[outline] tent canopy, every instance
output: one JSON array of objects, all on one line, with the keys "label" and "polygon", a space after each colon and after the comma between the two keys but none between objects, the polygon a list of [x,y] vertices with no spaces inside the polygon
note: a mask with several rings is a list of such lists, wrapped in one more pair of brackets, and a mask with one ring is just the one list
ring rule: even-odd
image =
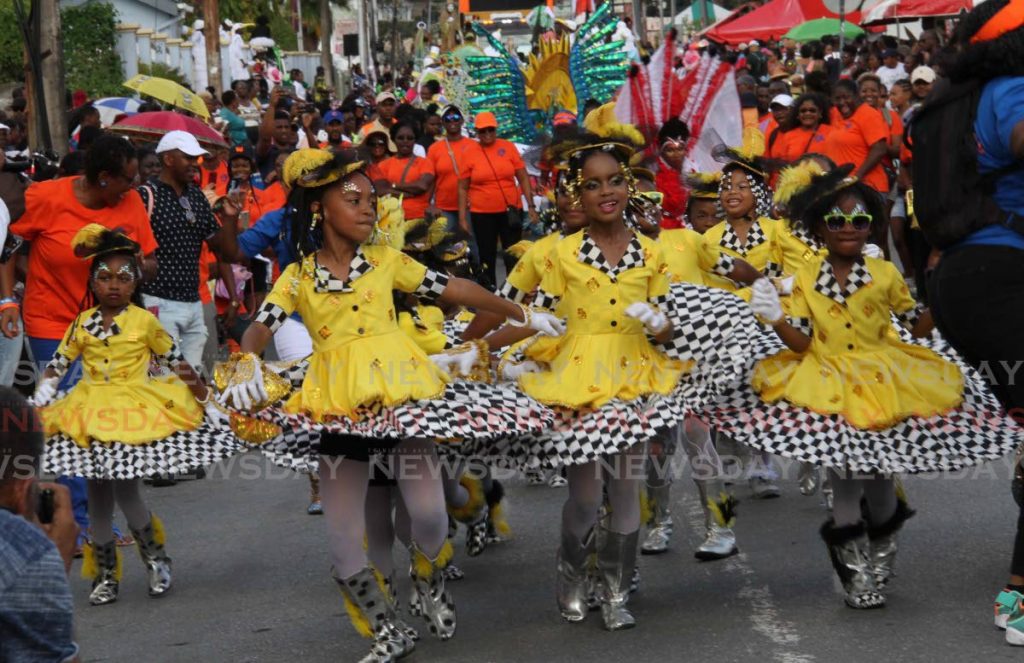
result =
[{"label": "tent canopy", "polygon": [[865,9],[864,14],[865,18],[864,25],[881,24],[898,21],[919,19],[929,17],[954,16],[963,11],[970,11],[978,3],[973,0],[885,0],[876,4],[869,10]]},{"label": "tent canopy", "polygon": [[[708,39],[729,45],[735,45],[752,40],[773,40],[780,39],[793,27],[810,20],[820,18],[830,18],[836,16],[827,10],[822,2],[811,0],[772,0],[768,3],[735,20],[713,28],[705,34]],[[859,24],[861,17],[859,11],[846,14],[846,20]]]},{"label": "tent canopy", "polygon": [[[698,24],[702,18],[706,18],[706,24],[709,25],[713,24],[729,15],[730,11],[708,0],[698,0],[678,13],[674,18],[673,24],[679,24],[687,22]],[[706,12],[705,16],[702,12]]]}]

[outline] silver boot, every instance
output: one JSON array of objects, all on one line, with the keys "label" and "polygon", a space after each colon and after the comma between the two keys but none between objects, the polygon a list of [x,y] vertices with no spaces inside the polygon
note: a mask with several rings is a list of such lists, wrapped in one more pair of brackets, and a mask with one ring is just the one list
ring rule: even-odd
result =
[{"label": "silver boot", "polygon": [[827,546],[831,561],[844,590],[846,605],[856,609],[870,609],[884,606],[886,599],[877,587],[870,560],[868,540],[863,522],[838,528],[831,519],[821,527],[821,535]]},{"label": "silver boot", "polygon": [[389,663],[410,654],[415,648],[415,641],[402,627],[396,617],[393,600],[389,593],[384,578],[372,568],[367,567],[346,578],[339,578],[336,571],[332,568],[332,577],[337,584],[344,598],[347,611],[355,629],[363,636],[374,640],[371,650],[364,658],[360,659],[360,663]]},{"label": "silver boot", "polygon": [[450,542],[446,541],[441,550],[435,558],[431,559],[414,542],[410,545],[411,561],[410,574],[417,597],[417,608],[423,618],[427,621],[431,634],[441,640],[451,639],[456,629],[456,617],[454,601],[445,588],[444,570],[452,558],[453,550]]},{"label": "silver boot", "polygon": [[720,480],[714,480],[695,480],[705,516],[705,539],[693,555],[701,561],[712,561],[726,558],[739,553],[735,534],[732,529],[735,523],[737,500],[725,492]]},{"label": "silver boot", "polygon": [[662,479],[658,486],[649,484],[645,487],[648,497],[648,503],[652,512],[651,518],[647,524],[647,531],[641,545],[641,554],[658,554],[666,552],[673,532],[673,523],[669,507],[671,483]]},{"label": "silver boot", "polygon": [[876,527],[869,525],[867,529],[870,562],[876,585],[879,590],[883,590],[894,576],[894,563],[898,548],[898,534],[905,521],[914,515],[915,511],[910,508],[902,498],[897,501],[897,509],[893,516],[885,523]]},{"label": "silver boot", "polygon": [[567,621],[578,622],[584,619],[588,610],[587,601],[590,586],[589,577],[590,560],[593,547],[594,530],[590,531],[581,542],[563,527],[561,535],[561,544],[557,554],[556,599],[561,615]]},{"label": "silver boot", "polygon": [[146,566],[147,574],[148,593],[152,597],[160,597],[168,592],[172,584],[172,563],[164,548],[165,540],[165,535],[163,523],[155,514],[151,514],[149,523],[141,530],[132,530],[140,556]]},{"label": "silver boot", "polygon": [[805,462],[800,464],[798,479],[800,493],[805,496],[810,496],[816,493],[820,485],[820,469],[816,466]]},{"label": "silver boot", "polygon": [[[109,604],[117,601],[121,574],[121,561],[116,542],[112,541],[106,544],[98,545],[94,543],[87,544],[91,549],[86,552],[86,556],[91,556],[95,563],[94,575],[92,577],[92,588],[89,598],[90,604],[96,606]],[[88,561],[83,566],[83,576],[87,570]]]},{"label": "silver boot", "polygon": [[604,533],[602,545],[597,552],[597,565],[603,582],[601,608],[604,625],[607,630],[620,630],[634,627],[636,623],[634,617],[627,607],[631,579],[636,566],[639,530],[627,535],[609,531]]}]

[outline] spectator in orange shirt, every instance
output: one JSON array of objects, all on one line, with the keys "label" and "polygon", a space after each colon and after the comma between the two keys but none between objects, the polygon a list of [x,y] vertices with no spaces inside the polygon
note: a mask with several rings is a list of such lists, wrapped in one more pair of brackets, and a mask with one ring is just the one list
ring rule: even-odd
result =
[{"label": "spectator in orange shirt", "polygon": [[459,183],[461,176],[466,170],[467,154],[478,147],[476,142],[462,135],[464,117],[460,109],[452,104],[443,109],[441,116],[445,135],[428,148],[427,157],[435,172],[434,207],[447,218],[449,231],[453,232],[458,228],[459,214]]},{"label": "spectator in orange shirt", "polygon": [[397,154],[382,161],[379,166],[379,172],[382,177],[374,182],[378,195],[391,195],[402,196],[402,207],[406,221],[420,220],[425,218],[435,177],[433,167],[429,159],[419,157],[412,153],[419,135],[418,127],[413,122],[400,122],[392,128],[391,137],[397,148]]},{"label": "spectator in orange shirt", "polygon": [[858,77],[858,86],[860,95],[864,103],[878,109],[889,128],[889,135],[887,157],[882,163],[893,168],[892,159],[898,159],[904,130],[902,120],[898,113],[891,111],[886,105],[888,96],[878,75],[867,73]]},{"label": "spectator in orange shirt", "polygon": [[821,152],[831,131],[828,103],[822,95],[815,93],[806,93],[798,98],[790,109],[787,125],[793,127],[779,138],[769,151],[768,156],[792,164],[807,153]]},{"label": "spectator in orange shirt", "polygon": [[[497,120],[493,113],[481,112],[475,117],[474,124],[477,132],[479,149],[469,152],[466,170],[461,179],[459,191],[459,227],[466,235],[470,234],[470,217],[478,249],[480,262],[487,287],[496,287],[496,263],[498,242],[505,249],[520,241],[522,234],[522,197],[526,199],[532,223],[539,221],[533,205],[531,187],[524,163],[515,145],[508,141],[497,137]],[[506,268],[511,270],[512,260],[505,258]]]},{"label": "spectator in orange shirt", "polygon": [[776,147],[790,131],[795,126],[789,123],[790,112],[794,102],[793,97],[788,94],[779,94],[772,99],[770,105],[771,118],[766,124],[764,134],[766,142],[766,156],[776,158]]},{"label": "spectator in orange shirt", "polygon": [[231,150],[227,165],[230,176],[230,182],[227,194],[236,207],[241,209],[239,216],[239,232],[248,227],[251,223],[272,209],[269,204],[271,201],[264,190],[258,189],[252,186],[251,181],[252,175],[255,169],[255,160],[251,149],[242,145],[236,145]]},{"label": "spectator in orange shirt", "polygon": [[833,129],[824,142],[822,153],[830,158],[838,165],[853,164],[855,168],[853,174],[882,194],[889,191],[888,178],[881,164],[887,153],[890,130],[878,110],[864,103],[859,95],[856,83],[843,78],[834,85],[833,100],[836,118],[833,122]]},{"label": "spectator in orange shirt", "polygon": [[275,161],[275,167],[270,176],[270,184],[262,191],[265,202],[263,213],[258,217],[253,217],[250,221],[255,222],[264,214],[282,208],[286,204],[288,195],[282,183],[282,175],[283,165],[287,158],[294,151],[282,151],[278,155]]},{"label": "spectator in orange shirt", "polygon": [[363,143],[367,157],[367,172],[371,180],[374,181],[385,179],[380,168],[381,163],[392,155],[389,146],[391,143],[390,136],[380,131],[376,131],[367,135]]}]

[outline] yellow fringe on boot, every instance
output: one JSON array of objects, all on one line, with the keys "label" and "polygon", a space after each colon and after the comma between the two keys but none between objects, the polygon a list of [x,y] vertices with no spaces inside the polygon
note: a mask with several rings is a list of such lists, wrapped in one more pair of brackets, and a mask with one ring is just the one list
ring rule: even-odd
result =
[{"label": "yellow fringe on boot", "polygon": [[458,521],[466,524],[474,522],[479,519],[481,512],[485,505],[485,498],[481,479],[465,474],[459,480],[460,485],[466,489],[468,494],[467,502],[463,506],[459,507],[447,506],[448,514]]},{"label": "yellow fringe on boot", "polygon": [[719,527],[731,528],[735,525],[737,501],[732,495],[722,492],[719,496],[718,500],[708,500],[708,507],[713,519]]},{"label": "yellow fringe on boot", "polygon": [[497,533],[506,538],[510,537],[512,533],[510,526],[506,519],[502,505],[500,503],[490,507],[489,514],[491,523]]},{"label": "yellow fringe on boot", "polygon": [[[354,628],[361,637],[372,639],[374,636],[371,625],[368,619],[358,606],[353,603],[343,589],[341,583],[344,581],[336,581],[341,591],[346,611]],[[371,567],[375,580],[385,596],[390,596],[383,574],[375,568]]]},{"label": "yellow fringe on boot", "polygon": [[[88,580],[93,580],[100,575],[100,571],[92,542],[90,542],[83,545],[82,552],[82,556],[83,560],[81,570],[81,578]],[[115,546],[115,580],[121,581],[123,572],[123,568],[121,551]]]},{"label": "yellow fringe on boot", "polygon": [[443,569],[447,567],[453,557],[454,550],[450,540],[446,540],[435,560],[429,559],[414,543],[414,550],[412,562],[413,571],[417,577],[422,580],[427,580],[432,577],[435,569]]},{"label": "yellow fringe on boot", "polygon": [[150,516],[153,533],[154,542],[158,545],[162,547],[165,545],[166,535],[164,526],[162,520],[155,514],[151,513]]},{"label": "yellow fringe on boot", "polygon": [[652,524],[654,517],[654,503],[645,486],[642,486],[639,492],[640,513],[641,523],[647,525]]}]

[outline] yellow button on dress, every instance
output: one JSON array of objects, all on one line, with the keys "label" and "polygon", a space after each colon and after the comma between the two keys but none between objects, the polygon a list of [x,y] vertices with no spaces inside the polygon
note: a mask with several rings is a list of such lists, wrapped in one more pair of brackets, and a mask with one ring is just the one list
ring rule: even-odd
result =
[{"label": "yellow button on dress", "polygon": [[91,441],[139,445],[165,438],[176,432],[194,430],[203,424],[204,414],[188,387],[175,375],[151,379],[148,374],[153,355],[169,359],[178,354],[175,344],[154,315],[134,305],[130,305],[115,318],[109,329],[103,330],[101,314],[98,307],[82,312],[68,331],[58,349],[54,362],[65,367],[80,356],[83,368],[82,378],[66,397],[41,410],[41,414],[47,436],[63,433],[81,447],[87,447]]},{"label": "yellow button on dress", "polygon": [[662,249],[655,241],[635,234],[619,266],[609,266],[584,229],[560,241],[549,255],[551,267],[544,274],[536,302],[540,306],[561,312],[567,320],[567,334],[551,343],[531,345],[525,352],[529,358],[547,363],[549,370],[521,375],[519,384],[526,393],[541,403],[575,409],[598,408],[614,399],[629,401],[646,395],[671,393],[684,369],[682,364],[669,359],[651,345],[641,323],[625,314],[625,308],[636,302],[659,302],[669,291],[668,269]]},{"label": "yellow button on dress", "polygon": [[766,402],[785,401],[824,414],[840,414],[853,426],[863,429],[884,429],[910,417],[926,417],[944,413],[961,405],[964,379],[958,367],[926,348],[902,342],[891,333],[890,311],[910,324],[914,321],[915,303],[897,269],[887,261],[869,258],[855,264],[845,289],[840,288],[828,261],[820,255],[797,273],[789,310],[795,324],[810,332],[811,345],[802,355],[786,350],[760,361],[752,377],[751,386]]},{"label": "yellow button on dress", "polygon": [[311,334],[313,350],[301,389],[295,391],[284,406],[285,412],[306,414],[316,422],[332,417],[358,418],[356,409],[375,404],[391,406],[415,400],[436,398],[443,394],[449,378],[398,325],[391,290],[440,294],[447,279],[398,251],[386,246],[363,245],[352,260],[349,277],[342,282],[318,264],[315,254],[286,268],[265,301],[258,320],[264,322],[268,317],[282,319],[296,311]]}]

